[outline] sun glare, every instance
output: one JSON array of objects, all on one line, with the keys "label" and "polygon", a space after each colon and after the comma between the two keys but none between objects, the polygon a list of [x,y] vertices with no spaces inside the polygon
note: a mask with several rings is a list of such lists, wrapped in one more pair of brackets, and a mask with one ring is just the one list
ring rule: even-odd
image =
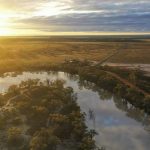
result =
[{"label": "sun glare", "polygon": [[11,34],[11,29],[3,27],[2,28],[0,24],[0,36],[3,36]]},{"label": "sun glare", "polygon": [[11,34],[11,30],[9,26],[10,26],[10,25],[9,21],[8,16],[7,16],[3,14],[1,14],[0,17],[0,36],[7,35]]}]

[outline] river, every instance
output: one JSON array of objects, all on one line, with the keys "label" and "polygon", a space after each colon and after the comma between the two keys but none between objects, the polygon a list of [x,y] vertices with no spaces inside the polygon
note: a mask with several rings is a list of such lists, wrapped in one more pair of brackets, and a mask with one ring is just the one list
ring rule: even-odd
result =
[{"label": "river", "polygon": [[63,72],[24,72],[22,73],[10,73],[4,74],[4,76],[0,78],[0,92],[2,93],[6,92],[11,85],[18,84],[22,81],[25,81],[29,79],[39,79],[42,81],[48,79],[52,80],[61,79],[65,81],[65,86],[71,86],[77,94],[78,99],[77,100],[78,104],[81,108],[82,112],[86,112],[86,123],[89,129],[95,129],[98,134],[95,138],[97,146],[104,146],[108,150],[149,150],[150,146],[150,117],[142,111],[134,107],[119,97],[115,96],[115,95],[97,87],[93,84],[89,82],[85,81],[80,81],[78,76],[76,75],[73,76]]}]

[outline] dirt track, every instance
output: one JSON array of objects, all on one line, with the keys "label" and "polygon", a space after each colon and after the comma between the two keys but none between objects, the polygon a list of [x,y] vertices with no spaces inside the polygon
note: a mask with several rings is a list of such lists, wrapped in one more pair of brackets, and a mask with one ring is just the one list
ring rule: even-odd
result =
[{"label": "dirt track", "polygon": [[127,80],[114,73],[107,71],[105,71],[105,72],[114,77],[118,80],[125,84],[126,85],[142,93],[146,96],[150,96],[150,94],[141,89]]}]

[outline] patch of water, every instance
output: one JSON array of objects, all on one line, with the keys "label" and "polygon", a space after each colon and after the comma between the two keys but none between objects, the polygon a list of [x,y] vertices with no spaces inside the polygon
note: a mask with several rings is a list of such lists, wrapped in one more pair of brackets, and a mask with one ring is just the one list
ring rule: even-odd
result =
[{"label": "patch of water", "polygon": [[72,76],[66,73],[62,72],[22,72],[24,73],[14,75],[10,74],[5,75],[4,77],[0,77],[0,93],[6,92],[8,88],[12,85],[20,84],[21,81],[25,81],[29,79],[39,79],[44,82],[47,79],[52,80],[61,79],[65,81],[65,86],[71,86],[77,94],[78,99],[78,103],[80,106],[82,111],[86,113],[86,123],[89,129],[95,129],[98,134],[95,138],[97,145],[106,147],[106,150],[149,150],[150,146],[150,117],[143,112],[122,100],[121,98],[117,97],[110,93],[102,89],[98,88],[93,84],[88,82],[81,82],[77,76]]}]

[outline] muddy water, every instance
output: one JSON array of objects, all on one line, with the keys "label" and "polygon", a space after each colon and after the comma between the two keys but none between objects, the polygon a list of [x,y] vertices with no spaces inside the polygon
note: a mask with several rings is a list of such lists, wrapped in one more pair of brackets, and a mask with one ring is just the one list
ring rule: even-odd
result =
[{"label": "muddy water", "polygon": [[53,80],[58,79],[62,79],[66,81],[65,86],[71,86],[77,94],[78,98],[78,103],[80,106],[82,111],[86,113],[86,123],[89,129],[94,129],[99,133],[95,138],[96,144],[100,146],[104,146],[108,150],[149,150],[150,146],[150,117],[143,112],[129,104],[125,101],[118,97],[102,89],[98,88],[93,84],[85,81],[79,81],[78,76],[72,76],[68,74],[61,72],[56,73],[52,72],[24,72],[20,74],[7,73],[4,77],[0,77],[0,93],[4,93],[11,85],[18,84],[23,81],[30,79],[39,79],[43,81],[47,79]]}]

